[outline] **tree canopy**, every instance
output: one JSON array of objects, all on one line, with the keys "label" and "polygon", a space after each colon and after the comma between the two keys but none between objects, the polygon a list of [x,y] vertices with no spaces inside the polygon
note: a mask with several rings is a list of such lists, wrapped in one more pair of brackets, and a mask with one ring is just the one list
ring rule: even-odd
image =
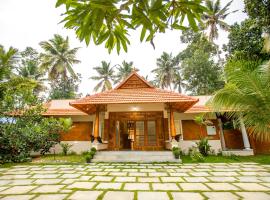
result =
[{"label": "tree canopy", "polygon": [[201,15],[206,9],[202,4],[202,0],[150,0],[89,0],[85,1],[75,0],[57,0],[56,7],[63,5],[65,5],[66,9],[63,20],[66,28],[73,29],[80,40],[85,41],[88,46],[91,40],[97,45],[104,43],[110,53],[115,47],[119,54],[121,47],[127,52],[127,47],[130,43],[129,36],[130,30],[134,30],[141,29],[140,40],[144,40],[150,42],[154,47],[154,38],[157,32],[165,33],[167,29],[185,30],[186,28],[183,24],[186,18],[190,26],[195,30],[198,30],[198,25],[201,21]]}]

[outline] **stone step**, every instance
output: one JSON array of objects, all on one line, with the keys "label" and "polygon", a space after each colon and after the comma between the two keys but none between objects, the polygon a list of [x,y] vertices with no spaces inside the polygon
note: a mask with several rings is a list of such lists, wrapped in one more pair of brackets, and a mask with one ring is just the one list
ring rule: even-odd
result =
[{"label": "stone step", "polygon": [[179,159],[175,159],[171,151],[100,151],[98,152],[97,152],[92,162],[141,162],[139,163],[148,162],[146,163],[153,162],[178,162],[182,161]]}]

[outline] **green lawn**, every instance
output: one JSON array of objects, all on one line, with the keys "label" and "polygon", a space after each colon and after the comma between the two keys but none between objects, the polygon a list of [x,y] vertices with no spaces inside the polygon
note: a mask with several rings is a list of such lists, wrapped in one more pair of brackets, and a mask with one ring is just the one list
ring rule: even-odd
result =
[{"label": "green lawn", "polygon": [[[229,163],[246,162],[254,162],[262,164],[270,164],[270,155],[257,155],[253,156],[209,156],[205,157],[205,163]],[[181,156],[183,163],[197,163],[193,161],[192,161],[190,157],[191,156]]]},{"label": "green lawn", "polygon": [[[43,165],[44,164],[86,164],[85,159],[83,155],[66,155],[68,156],[60,155],[44,155],[44,156],[33,158],[32,162],[28,163],[17,163],[20,164],[24,164],[28,165],[37,164]],[[248,156],[244,157],[236,156],[211,156],[205,157],[205,159],[204,163],[227,163],[248,162],[254,162],[262,164],[270,164],[270,155],[258,155],[254,156]],[[197,162],[190,160],[192,159],[188,156],[181,156],[183,163],[197,163]],[[18,164],[6,163],[8,164],[0,165],[0,167],[9,167]]]}]

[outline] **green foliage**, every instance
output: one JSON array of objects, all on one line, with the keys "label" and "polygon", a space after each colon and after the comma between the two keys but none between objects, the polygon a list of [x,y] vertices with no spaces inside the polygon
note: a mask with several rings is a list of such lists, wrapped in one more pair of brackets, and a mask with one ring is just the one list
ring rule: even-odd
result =
[{"label": "green foliage", "polygon": [[175,158],[178,159],[181,157],[179,156],[183,154],[182,153],[181,149],[177,147],[173,147],[172,150],[173,153]]},{"label": "green foliage", "polygon": [[231,66],[226,67],[226,75],[228,82],[223,89],[220,90],[215,94],[210,103],[213,108],[217,111],[221,111],[225,109],[238,111],[242,112],[231,112],[226,114],[230,117],[234,116],[236,118],[242,117],[245,124],[250,134],[254,136],[254,138],[264,141],[270,141],[270,126],[269,128],[270,120],[270,75],[269,68],[262,66],[257,66],[256,62],[242,62],[242,66],[240,68],[241,63],[234,64],[235,61],[232,61],[228,64]]},{"label": "green foliage", "polygon": [[262,59],[264,60],[270,58],[267,54],[262,52],[263,45],[264,41],[262,37],[262,27],[258,25],[256,21],[252,19],[246,19],[240,24],[236,24],[232,25],[230,30],[229,37],[228,35],[229,40],[228,44],[223,49],[227,50],[230,56],[237,54],[236,56],[241,57],[244,59],[253,61],[255,59]]},{"label": "green foliage", "polygon": [[33,151],[43,154],[49,151],[49,149],[59,141],[59,134],[63,129],[62,124],[56,119],[43,117],[42,114],[45,111],[42,104],[33,93],[36,83],[30,80],[19,77],[10,79],[9,81],[1,85],[3,89],[3,95],[0,102],[0,163],[7,162],[19,162],[28,161],[30,157],[30,153]]},{"label": "green foliage", "polygon": [[198,149],[197,147],[193,147],[189,149],[189,153],[190,157],[192,160],[193,161],[200,162],[204,162],[205,160],[205,159]]},{"label": "green foliage", "polygon": [[69,152],[71,148],[73,145],[68,143],[60,143],[62,150],[63,155],[65,155],[66,156]]},{"label": "green foliage", "polygon": [[223,87],[224,83],[221,79],[221,70],[220,65],[215,63],[212,56],[215,52],[212,44],[207,41],[205,37],[201,37],[198,41],[196,40],[189,44],[187,48],[178,55],[182,61],[181,68],[182,66],[182,74],[183,78],[186,82],[186,90],[191,92],[191,94],[196,95],[208,95]]},{"label": "green foliage", "polygon": [[20,52],[20,57],[17,69],[18,75],[22,77],[30,79],[36,81],[37,84],[35,89],[34,90],[35,94],[38,95],[39,93],[40,92],[45,90],[46,88],[44,84],[45,79],[43,78],[45,74],[42,72],[39,66],[40,64],[40,59],[39,54],[36,50],[31,47],[27,47],[24,51]]},{"label": "green foliage", "polygon": [[73,123],[71,118],[59,118],[59,122],[60,122],[63,128],[63,130],[64,132],[68,132],[71,128]]},{"label": "green foliage", "polygon": [[208,138],[206,137],[204,138],[203,138],[198,142],[196,142],[197,147],[200,153],[204,156],[208,156],[210,151],[211,146],[209,145]]},{"label": "green foliage", "polygon": [[40,46],[44,51],[44,53],[41,53],[40,57],[41,61],[41,69],[48,73],[49,77],[50,80],[54,80],[58,78],[66,79],[68,77],[67,75],[67,71],[74,78],[76,78],[76,75],[72,68],[72,65],[80,63],[80,61],[76,59],[76,54],[79,48],[76,48],[70,49],[70,46],[68,37],[65,39],[60,35],[55,34],[53,38],[48,41],[44,41],[40,42]]},{"label": "green foliage", "polygon": [[69,77],[68,77],[65,79],[59,79],[51,80],[49,84],[50,84],[49,99],[72,99],[80,97],[81,94],[78,94],[79,85],[81,81],[80,79],[80,75],[78,74],[77,73],[77,78]]},{"label": "green foliage", "polygon": [[122,81],[130,75],[133,70],[135,70],[135,67],[133,66],[133,62],[128,62],[124,61],[123,60],[122,65],[120,65],[117,69],[118,71],[115,77],[115,83],[120,83],[118,82]]},{"label": "green foliage", "polygon": [[85,157],[85,159],[86,163],[90,163],[93,157],[89,154],[88,153]]},{"label": "green foliage", "polygon": [[77,36],[81,41],[85,41],[88,46],[91,40],[97,45],[104,43],[110,53],[115,47],[119,54],[121,47],[127,52],[127,47],[130,43],[129,38],[129,30],[134,30],[141,29],[140,41],[146,40],[153,45],[153,40],[157,32],[165,33],[166,29],[178,29],[182,30],[186,28],[183,24],[185,19],[194,30],[198,30],[197,25],[200,20],[201,14],[206,10],[204,6],[201,5],[202,1],[200,0],[173,1],[161,0],[147,1],[149,0],[95,0],[86,1],[72,0],[57,0],[56,7],[63,5],[67,6],[63,21],[66,28],[75,30]]},{"label": "green foliage", "polygon": [[221,0],[215,0],[217,1],[211,0],[206,0],[205,3],[207,9],[206,13],[203,14],[202,18],[204,22],[204,28],[207,29],[208,29],[208,36],[210,41],[214,41],[213,40],[218,38],[218,26],[222,29],[226,31],[227,31],[231,28],[230,27],[224,20],[226,17],[232,13],[237,12],[236,10],[231,12],[228,12],[230,6],[233,1],[228,2],[223,8],[221,8],[220,1]]},{"label": "green foliage", "polygon": [[7,50],[6,51],[2,45],[0,45],[0,82],[1,82],[5,81],[13,76],[12,70],[15,68],[15,64],[17,63],[18,57],[18,50],[12,47],[11,47]]},{"label": "green foliage", "polygon": [[268,0],[244,0],[245,6],[245,10],[250,18],[254,19],[259,26],[263,28],[265,32],[270,33],[270,1]]},{"label": "green foliage", "polygon": [[176,87],[181,94],[182,90],[182,87],[185,85],[182,78],[179,69],[180,71],[179,62],[179,58],[176,56],[175,58],[170,52],[170,54],[163,52],[160,58],[157,59],[157,68],[156,68],[151,72],[155,74],[155,79],[154,81],[156,86],[164,89],[165,88],[169,88],[170,90],[174,89],[172,87],[173,85],[176,90]]},{"label": "green foliage", "polygon": [[85,159],[87,163],[90,163],[92,159],[93,159],[95,154],[96,154],[96,150],[97,151],[95,147],[93,147],[90,149],[91,150],[85,153],[84,154]]},{"label": "green foliage", "polygon": [[98,91],[101,90],[101,92],[112,89],[112,82],[113,82],[115,77],[114,76],[114,67],[111,67],[110,64],[105,61],[102,61],[101,64],[101,66],[94,67],[94,71],[95,69],[98,74],[99,75],[90,77],[92,80],[96,80],[100,82],[95,86],[94,91]]},{"label": "green foliage", "polygon": [[92,147],[90,150],[90,151],[95,152],[97,151],[95,147]]}]

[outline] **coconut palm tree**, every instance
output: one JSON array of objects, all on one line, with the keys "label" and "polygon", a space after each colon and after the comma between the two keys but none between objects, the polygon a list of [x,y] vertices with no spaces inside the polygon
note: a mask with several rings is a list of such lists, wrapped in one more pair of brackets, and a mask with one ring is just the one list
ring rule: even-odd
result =
[{"label": "coconut palm tree", "polygon": [[[256,65],[256,62],[253,62],[237,60],[230,64],[235,67],[226,67],[226,75],[228,82],[223,89],[217,91],[209,103],[215,111],[219,111],[221,112],[225,110],[236,111],[227,113],[230,117],[234,117],[237,119],[242,118],[246,126],[250,133],[256,138],[260,140],[266,141],[266,140],[270,141],[270,75],[269,68],[264,65],[259,67],[256,66],[252,67],[250,65]],[[244,66],[240,68],[234,66],[240,66]],[[249,68],[245,65],[249,65],[250,68]]]},{"label": "coconut palm tree", "polygon": [[230,27],[225,21],[224,21],[227,16],[232,13],[237,12],[237,10],[229,12],[229,10],[228,12],[230,6],[233,1],[231,1],[228,3],[222,8],[221,9],[220,0],[216,0],[214,3],[214,0],[206,0],[205,3],[207,10],[203,15],[202,18],[205,24],[205,29],[208,29],[208,37],[210,41],[212,41],[218,38],[218,26],[223,30],[228,31]]},{"label": "coconut palm tree", "polygon": [[12,70],[16,67],[14,65],[16,64],[18,56],[18,50],[12,47],[11,47],[6,51],[2,45],[0,45],[0,80],[1,82],[7,80],[5,79],[9,79],[13,74]]},{"label": "coconut palm tree", "polygon": [[48,41],[44,41],[40,42],[40,45],[44,51],[45,52],[41,54],[41,68],[46,71],[48,72],[49,79],[54,80],[52,79],[56,79],[60,77],[64,79],[68,78],[67,77],[67,71],[72,77],[76,77],[76,73],[74,72],[72,68],[73,64],[77,64],[81,62],[80,61],[76,59],[76,54],[79,48],[76,48],[70,49],[69,39],[67,36],[65,40],[61,35],[54,34],[54,38],[53,38]]},{"label": "coconut palm tree", "polygon": [[123,61],[121,66],[120,64],[119,67],[117,69],[118,71],[115,77],[115,81],[116,83],[121,81],[128,77],[130,74],[135,68],[133,66],[133,62],[129,62]]},{"label": "coconut palm tree", "polygon": [[112,89],[112,84],[114,80],[114,67],[111,67],[109,62],[103,61],[101,62],[101,66],[94,67],[94,71],[95,69],[98,74],[99,75],[90,77],[92,80],[96,80],[100,82],[94,87],[94,91],[96,92],[99,91],[103,91],[101,92]]},{"label": "coconut palm tree", "polygon": [[174,86],[174,90],[178,89],[176,90],[180,93],[182,93],[182,89],[187,85],[184,83],[184,81],[179,71],[180,70],[177,70],[174,76],[174,82],[173,80]]},{"label": "coconut palm tree", "polygon": [[151,71],[154,73],[155,73],[155,82],[157,82],[158,87],[165,88],[169,88],[171,91],[172,89],[172,83],[173,85],[175,78],[175,74],[176,76],[178,69],[179,71],[179,67],[178,65],[179,63],[177,58],[172,56],[172,54],[169,54],[165,52],[164,51],[160,58],[157,59],[157,68]]}]

